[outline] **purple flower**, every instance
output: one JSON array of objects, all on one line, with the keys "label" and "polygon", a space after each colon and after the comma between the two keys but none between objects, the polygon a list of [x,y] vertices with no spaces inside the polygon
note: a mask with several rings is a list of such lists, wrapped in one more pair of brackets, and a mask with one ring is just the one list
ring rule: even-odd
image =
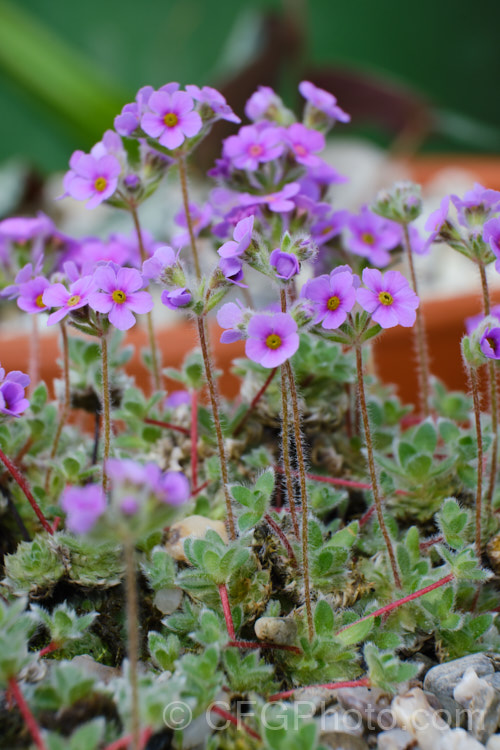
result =
[{"label": "purple flower", "polygon": [[326,217],[320,219],[312,224],[310,231],[311,235],[318,246],[324,244],[334,237],[339,235],[346,225],[350,217],[349,211],[344,210],[341,210],[331,213]]},{"label": "purple flower", "polygon": [[299,85],[299,90],[301,94],[308,102],[314,108],[321,111],[329,118],[334,121],[346,122],[350,122],[350,116],[346,113],[338,106],[336,97],[322,89],[317,87],[312,83],[308,81],[302,81]]},{"label": "purple flower", "polygon": [[229,282],[233,283],[241,288],[248,288],[248,285],[243,283],[243,279],[244,275],[242,262],[236,257],[232,257],[230,258],[222,258],[219,262],[219,267],[224,276]]},{"label": "purple flower", "polygon": [[10,416],[17,417],[29,407],[29,402],[25,397],[25,390],[23,385],[8,377],[0,386],[0,413]]},{"label": "purple flower", "polygon": [[430,249],[430,247],[427,240],[424,239],[417,228],[411,223],[408,227],[410,244],[412,252],[418,255],[424,255],[428,253]]},{"label": "purple flower", "polygon": [[431,213],[426,222],[425,227],[426,231],[431,231],[431,235],[426,239],[426,249],[430,248],[430,245],[435,241],[447,219],[449,208],[449,197],[445,196],[441,201],[440,206],[438,209]]},{"label": "purple flower", "polygon": [[63,182],[65,193],[77,200],[87,200],[86,209],[92,209],[113,195],[118,185],[118,179],[122,170],[119,160],[113,155],[107,154],[97,157],[79,152],[74,152],[70,162],[71,169],[66,173]]},{"label": "purple flower", "polygon": [[194,101],[186,92],[176,91],[170,94],[165,91],[157,91],[150,96],[148,106],[151,111],[144,114],[141,120],[141,125],[144,131],[150,136],[158,139],[159,144],[170,150],[178,148],[185,140],[198,134],[202,127],[202,121],[200,115],[194,111]]},{"label": "purple flower", "polygon": [[206,105],[213,111],[216,120],[222,119],[234,123],[240,123],[241,119],[236,115],[226,101],[225,97],[217,90],[209,86],[205,86],[201,89],[195,85],[188,85],[185,87],[187,92],[194,100]]},{"label": "purple flower", "polygon": [[220,338],[221,343],[231,343],[243,339],[243,332],[237,328],[243,323],[244,313],[244,309],[238,299],[236,303],[230,302],[223,305],[217,313],[217,321],[220,327],[225,329]]},{"label": "purple flower", "polygon": [[268,368],[273,368],[282,364],[297,351],[299,344],[299,339],[297,323],[289,313],[275,313],[273,314],[256,314],[251,317],[247,329],[247,338],[245,347],[246,355],[252,360]]},{"label": "purple flower", "polygon": [[191,395],[188,390],[179,389],[171,391],[165,400],[164,404],[166,408],[175,408],[179,406],[191,403]]},{"label": "purple flower", "polygon": [[484,332],[480,340],[480,349],[485,356],[491,359],[500,359],[500,327],[496,327],[494,328],[487,328]]},{"label": "purple flower", "polygon": [[96,288],[95,282],[93,277],[89,275],[81,278],[70,285],[69,292],[62,283],[57,283],[50,286],[43,293],[43,301],[46,306],[50,308],[60,308],[48,316],[47,323],[48,326],[53,325],[61,321],[68,313],[85,306],[89,303],[89,296]]},{"label": "purple flower", "polygon": [[345,322],[347,315],[352,309],[356,301],[356,290],[354,284],[354,276],[350,270],[342,270],[346,267],[339,267],[330,273],[312,279],[306,283],[301,292],[300,296],[312,301],[316,317],[314,323],[321,323],[322,327],[329,330],[337,328]]},{"label": "purple flower", "polygon": [[34,268],[32,263],[29,263],[19,270],[16,276],[13,284],[6,287],[0,291],[0,297],[6,298],[10,300],[15,299],[18,297],[21,291],[21,287],[29,281],[33,280],[35,274],[39,273],[42,267],[42,259],[41,257]]},{"label": "purple flower", "polygon": [[348,221],[347,226],[350,233],[346,238],[346,246],[352,253],[368,258],[371,263],[379,267],[387,265],[392,260],[388,251],[396,247],[403,240],[400,226],[377,215],[364,206],[359,215],[352,215]]},{"label": "purple flower", "polygon": [[455,195],[451,195],[451,199],[457,210],[459,221],[463,226],[468,227],[476,225],[480,228],[485,221],[500,210],[500,192],[492,189],[488,189],[475,182],[473,189],[467,192],[462,199]]},{"label": "purple flower", "polygon": [[72,533],[79,534],[84,534],[90,531],[99,517],[106,511],[106,499],[100,485],[92,484],[81,487],[67,487],[62,494],[60,502],[62,508],[66,514],[66,526]]},{"label": "purple flower", "polygon": [[177,506],[186,502],[190,496],[190,489],[189,482],[185,475],[181,472],[175,472],[172,471],[160,474],[155,486],[156,493],[161,501],[170,505]]},{"label": "purple flower", "polygon": [[410,327],[414,324],[416,317],[416,310],[419,305],[419,299],[410,287],[405,277],[397,271],[388,271],[383,275],[378,269],[365,268],[362,275],[363,282],[368,289],[361,288],[357,290],[357,300],[363,309],[371,314],[373,320],[383,328],[390,328],[399,324],[404,327]]},{"label": "purple flower", "polygon": [[273,89],[267,86],[259,86],[256,92],[251,95],[245,106],[245,114],[251,121],[259,121],[273,116],[274,113],[281,109],[282,105],[282,99],[275,93]]},{"label": "purple flower", "polygon": [[223,150],[224,156],[230,159],[235,168],[254,171],[258,168],[259,164],[277,159],[283,153],[282,133],[281,128],[269,127],[260,128],[256,126],[243,126],[237,135],[230,136],[224,141]]},{"label": "purple flower", "polygon": [[273,212],[277,212],[281,213],[293,210],[296,204],[290,199],[298,194],[300,186],[297,182],[286,184],[283,189],[274,193],[269,194],[262,196],[245,193],[241,194],[240,201],[241,205],[250,207],[265,204]]},{"label": "purple flower", "polygon": [[[485,318],[484,313],[479,313],[479,314],[465,318],[465,322],[466,330],[467,334],[471,334],[479,325]],[[496,318],[500,321],[500,305],[496,305],[491,308],[490,315]]]},{"label": "purple flower", "polygon": [[154,92],[153,86],[143,86],[137,93],[135,102],[128,104],[123,107],[121,114],[116,117],[114,121],[115,130],[121,135],[126,136],[131,136],[133,132],[139,128],[141,115],[146,111],[148,102],[150,97]]},{"label": "purple flower", "polygon": [[38,237],[47,237],[56,231],[55,226],[52,220],[42,212],[39,212],[37,217],[10,217],[0,222],[0,236],[11,240],[16,243],[22,244]]},{"label": "purple flower", "polygon": [[284,252],[279,248],[277,248],[271,252],[269,259],[271,267],[275,268],[277,277],[284,280],[289,280],[300,272],[300,265],[298,259],[293,253]]},{"label": "purple flower", "polygon": [[172,266],[177,262],[178,254],[169,246],[162,246],[155,251],[154,255],[143,263],[142,272],[145,278],[152,280],[158,280],[163,272],[165,268]]},{"label": "purple flower", "polygon": [[50,285],[46,278],[40,276],[19,286],[19,295],[17,300],[17,304],[20,309],[29,313],[39,313],[47,309],[47,305],[43,301],[43,296],[44,292]]},{"label": "purple flower", "polygon": [[192,296],[189,290],[185,287],[181,287],[171,290],[163,290],[161,297],[161,302],[171,310],[176,310],[181,307],[185,307],[191,303]]},{"label": "purple flower", "polygon": [[233,239],[226,242],[219,248],[218,253],[222,258],[232,258],[241,256],[247,250],[251,243],[254,220],[255,217],[253,215],[243,219],[237,223],[233,231]]},{"label": "purple flower", "polygon": [[93,291],[89,296],[88,303],[91,308],[100,313],[107,314],[110,323],[120,330],[129,330],[136,322],[133,312],[141,314],[150,312],[153,307],[153,301],[151,295],[145,291],[138,291],[144,286],[142,276],[136,269],[124,268],[119,268],[108,265],[97,268],[93,276],[96,288],[103,290],[99,292]]},{"label": "purple flower", "polygon": [[325,139],[323,134],[316,130],[310,129],[299,123],[295,123],[288,128],[285,132],[285,138],[294,153],[297,162],[306,166],[313,167],[317,166],[321,163],[321,159],[314,154],[323,150],[325,146]]},{"label": "purple flower", "polygon": [[491,218],[484,224],[483,237],[484,242],[489,243],[492,251],[495,255],[497,259],[495,266],[496,270],[500,272],[500,218]]}]

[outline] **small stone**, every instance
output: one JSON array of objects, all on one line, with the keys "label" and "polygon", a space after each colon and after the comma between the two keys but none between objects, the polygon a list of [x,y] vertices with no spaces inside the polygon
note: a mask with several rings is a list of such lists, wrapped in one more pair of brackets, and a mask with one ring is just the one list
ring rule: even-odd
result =
[{"label": "small stone", "polygon": [[364,732],[364,727],[361,715],[353,715],[342,710],[337,707],[328,709],[315,719],[319,725],[321,738],[326,734],[337,732],[347,733],[356,736],[362,736]]},{"label": "small stone", "polygon": [[391,697],[384,691],[378,688],[374,688],[356,687],[357,688],[343,688],[336,691],[337,699],[344,709],[359,714],[370,731],[381,729],[388,729],[393,727],[393,721],[390,709],[391,701]]},{"label": "small stone", "polygon": [[71,659],[71,662],[80,668],[87,674],[106,684],[116,677],[121,676],[121,670],[101,664],[96,661],[91,657],[87,655],[77,655]]},{"label": "small stone", "polygon": [[226,543],[229,541],[227,531],[224,522],[215,520],[199,515],[192,515],[172,525],[169,530],[165,547],[169,554],[177,561],[187,563],[188,561],[184,551],[184,543],[187,538],[202,539],[206,536],[208,530],[214,530]]},{"label": "small stone", "polygon": [[157,609],[165,615],[169,615],[176,611],[180,605],[183,597],[183,591],[178,587],[168,587],[158,590],[155,595],[153,602]]},{"label": "small stone", "polygon": [[332,732],[321,735],[321,745],[332,749],[333,750],[369,750],[369,747],[366,741],[362,738],[343,732]]},{"label": "small stone", "polygon": [[274,643],[288,644],[289,645],[295,642],[297,634],[297,625],[295,621],[289,618],[271,617],[262,617],[257,619],[254,625],[254,630],[258,640]]},{"label": "small stone", "polygon": [[482,677],[486,675],[493,674],[494,668],[490,659],[484,653],[479,653],[463,657],[450,662],[443,663],[434,667],[427,672],[424,682],[424,690],[435,693],[441,701],[442,696],[452,699],[454,689],[460,681],[467,669],[472,668],[476,673],[476,675]]},{"label": "small stone", "polygon": [[416,741],[409,732],[399,728],[395,728],[389,730],[380,732],[377,738],[377,750],[413,750],[417,745]]},{"label": "small stone", "polygon": [[454,699],[467,710],[469,721],[469,729],[475,738],[484,743],[497,729],[500,717],[500,693],[484,679],[478,677],[474,669],[468,668],[462,679],[454,689]]}]

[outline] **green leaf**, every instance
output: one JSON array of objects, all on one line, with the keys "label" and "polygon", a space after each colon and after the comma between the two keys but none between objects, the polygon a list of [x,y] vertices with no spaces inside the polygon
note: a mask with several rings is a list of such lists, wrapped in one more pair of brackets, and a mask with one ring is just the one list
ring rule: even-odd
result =
[{"label": "green leaf", "polygon": [[235,485],[230,488],[232,496],[237,502],[246,507],[253,508],[255,501],[255,496],[253,492],[248,488],[244,486],[240,485]]},{"label": "green leaf", "polygon": [[436,448],[437,442],[437,432],[433,424],[429,421],[424,421],[419,427],[416,432],[412,443],[419,452],[433,454]]},{"label": "green leaf", "polygon": [[268,469],[262,474],[258,477],[256,484],[256,490],[262,493],[268,497],[272,495],[274,488],[275,482],[275,478],[273,469]]},{"label": "green leaf", "polygon": [[336,635],[335,639],[343,644],[343,646],[350,646],[365,640],[372,629],[374,622],[374,618],[372,617],[349,626],[344,630]]},{"label": "green leaf", "polygon": [[316,605],[314,613],[314,625],[317,635],[322,636],[330,636],[333,634],[334,618],[331,606],[324,600],[320,600]]},{"label": "green leaf", "polygon": [[432,459],[430,456],[422,454],[417,454],[407,461],[405,468],[408,475],[415,480],[423,480],[428,475],[432,465]]}]

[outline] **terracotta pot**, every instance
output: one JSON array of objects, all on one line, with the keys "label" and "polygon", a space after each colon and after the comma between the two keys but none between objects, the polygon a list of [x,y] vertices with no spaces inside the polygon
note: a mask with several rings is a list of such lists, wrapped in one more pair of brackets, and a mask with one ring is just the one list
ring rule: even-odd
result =
[{"label": "terracotta pot", "polygon": [[[477,295],[468,295],[423,303],[423,310],[429,345],[431,372],[452,389],[467,389],[467,382],[461,359],[460,341],[465,331],[464,319],[481,311],[481,304]],[[413,330],[398,327],[384,332],[375,342],[374,347],[377,373],[385,382],[396,384],[401,398],[404,402],[417,403],[417,378],[415,366],[416,360],[413,338]],[[197,345],[197,336],[193,325],[186,321],[172,327],[157,331],[157,341],[162,354],[163,367],[178,367],[191,349]],[[244,343],[219,344],[221,329],[214,323],[210,328],[216,366],[223,372],[220,382],[221,392],[229,398],[235,397],[239,391],[238,378],[230,373],[233,358],[244,356]],[[17,369],[27,371],[29,346],[28,336],[4,336],[0,350],[0,363],[6,370]],[[141,361],[140,350],[148,345],[146,329],[139,325],[130,331],[125,342],[135,345],[136,352],[126,369],[142,387],[149,391],[150,381],[148,372]],[[50,387],[53,379],[61,376],[57,362],[59,358],[58,337],[51,334],[41,337],[41,353],[40,376]],[[180,387],[176,382],[167,382],[167,387],[172,389]]]}]

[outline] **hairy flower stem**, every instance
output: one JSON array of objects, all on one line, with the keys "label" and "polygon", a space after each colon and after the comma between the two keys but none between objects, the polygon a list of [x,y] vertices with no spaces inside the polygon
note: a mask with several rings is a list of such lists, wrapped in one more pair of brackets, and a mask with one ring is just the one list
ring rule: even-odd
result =
[{"label": "hairy flower stem", "polygon": [[[60,411],[59,420],[50,455],[50,460],[53,461],[56,456],[62,432],[70,413],[71,405],[70,379],[69,370],[69,345],[66,324],[63,320],[60,325],[61,329],[63,362],[64,392],[64,399],[62,407]],[[53,468],[49,465],[46,476],[44,487],[45,491],[48,492],[50,481],[52,474]]]},{"label": "hairy flower stem", "polygon": [[317,689],[321,688],[334,690],[336,689],[356,687],[369,687],[371,683],[370,678],[361,678],[361,679],[350,681],[343,681],[318,685],[308,685],[271,695],[268,699],[269,702],[273,702],[286,699],[293,696],[297,690]]},{"label": "hairy flower stem", "polygon": [[[161,382],[159,360],[158,350],[154,333],[154,329],[152,312],[148,312],[146,318],[147,320],[148,334],[151,356],[153,383],[155,390],[161,390]],[[134,224],[140,253],[141,264],[147,259],[147,254],[145,250],[142,232],[139,220],[137,209],[134,203],[130,203],[130,210]]]},{"label": "hairy flower stem", "polygon": [[219,410],[219,402],[216,382],[213,374],[213,370],[208,345],[207,336],[206,321],[204,316],[197,316],[197,322],[198,332],[204,365],[206,378],[208,386],[212,412],[216,434],[219,458],[221,467],[222,480],[226,505],[227,519],[230,539],[233,540],[237,539],[235,521],[232,506],[232,501],[229,486],[229,478],[228,465]]},{"label": "hairy flower stem", "polygon": [[131,746],[132,750],[140,750],[140,727],[138,681],[139,637],[139,617],[134,544],[131,538],[127,535],[123,546],[125,567],[126,603],[126,613],[129,667],[129,680],[131,695],[131,733],[132,741]]},{"label": "hairy flower stem", "polygon": [[282,447],[284,470],[287,492],[287,497],[290,509],[295,537],[299,542],[300,538],[300,533],[295,502],[295,496],[293,474],[291,467],[290,454],[290,434],[289,411],[286,374],[283,365],[281,368],[281,386],[282,408]]},{"label": "hairy flower stem", "polygon": [[109,479],[107,473],[107,463],[110,453],[111,431],[111,404],[109,380],[108,349],[107,334],[103,332],[101,336],[102,370],[102,404],[104,424],[104,443],[103,458],[102,481],[102,487],[105,494],[107,494],[109,486]]},{"label": "hairy flower stem", "polygon": [[195,239],[192,219],[189,204],[187,184],[187,174],[185,156],[181,155],[178,160],[179,174],[181,186],[184,210],[189,234],[191,247],[195,268],[197,279],[201,280],[201,271],[196,243]]},{"label": "hairy flower stem", "polygon": [[[487,516],[490,516],[497,472],[498,460],[498,393],[495,364],[491,358],[488,363],[488,373],[490,396],[491,423],[493,436],[491,454],[491,459],[488,488],[486,495],[486,508]],[[478,262],[480,274],[483,299],[483,308],[485,317],[491,313],[491,307],[489,291],[484,263]]]},{"label": "hairy flower stem", "polygon": [[305,600],[309,641],[313,641],[314,633],[310,587],[308,549],[309,545],[308,520],[308,502],[306,480],[306,473],[300,422],[300,416],[296,386],[293,370],[288,359],[284,365],[286,373],[291,397],[295,443],[299,476],[299,483],[301,496],[302,512],[302,560],[305,594]]},{"label": "hairy flower stem", "polygon": [[9,473],[16,482],[23,492],[38,518],[45,531],[52,535],[54,531],[45,517],[34,497],[27,481],[16,467],[4,453],[0,448],[0,460],[4,465]]},{"label": "hairy flower stem", "polygon": [[341,628],[336,634],[337,635],[355,625],[370,618],[387,615],[388,613],[397,608],[424,595],[453,581],[454,577],[454,573],[451,573],[446,576],[431,584],[425,587],[383,607]]},{"label": "hairy flower stem", "polygon": [[241,431],[251,414],[271,383],[278,369],[277,367],[272,369],[263,385],[252,400],[247,410],[237,424],[233,431],[233,436],[236,437]]},{"label": "hairy flower stem", "polygon": [[[428,417],[430,412],[429,360],[424,319],[420,305],[416,311],[416,320],[415,333],[419,364],[418,369],[418,374],[421,410],[424,417]],[[407,224],[403,224],[403,230],[408,263],[409,267],[413,291],[418,295],[418,290],[417,279],[414,264],[410,238]]]},{"label": "hairy flower stem", "polygon": [[472,393],[477,443],[477,459],[478,463],[477,470],[476,500],[475,507],[475,547],[478,560],[481,560],[481,551],[482,547],[481,540],[482,536],[481,531],[482,503],[483,473],[483,444],[481,424],[481,415],[479,385],[477,369],[470,367],[469,372]]},{"label": "hairy flower stem", "polygon": [[372,488],[377,516],[380,528],[382,532],[388,553],[395,584],[397,588],[401,588],[401,582],[393,547],[385,522],[383,515],[381,495],[379,489],[374,456],[373,446],[365,393],[361,343],[355,346],[356,352],[356,360],[359,397],[361,411],[368,457],[368,463]]},{"label": "hairy flower stem", "polygon": [[14,698],[17,704],[26,726],[29,731],[34,743],[38,750],[47,750],[47,747],[41,735],[41,730],[26,701],[18,683],[15,677],[11,677],[8,682],[8,686],[10,693]]}]

